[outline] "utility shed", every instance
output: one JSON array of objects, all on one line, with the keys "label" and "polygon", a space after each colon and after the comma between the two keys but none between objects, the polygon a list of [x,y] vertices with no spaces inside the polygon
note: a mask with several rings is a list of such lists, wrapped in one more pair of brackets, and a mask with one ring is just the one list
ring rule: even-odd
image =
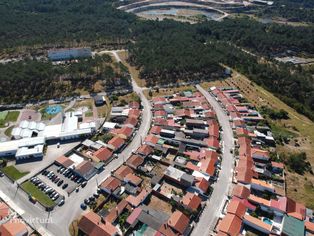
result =
[{"label": "utility shed", "polygon": [[286,215],[284,217],[283,224],[282,235],[287,236],[292,236],[290,235],[297,236],[304,236],[304,221],[301,221],[293,217]]}]

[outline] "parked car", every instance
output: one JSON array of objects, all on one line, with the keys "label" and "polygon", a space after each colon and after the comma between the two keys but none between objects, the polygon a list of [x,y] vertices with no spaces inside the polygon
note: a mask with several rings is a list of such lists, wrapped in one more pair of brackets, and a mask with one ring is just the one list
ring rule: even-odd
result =
[{"label": "parked car", "polygon": [[66,182],[62,187],[62,189],[66,189],[68,186],[68,184]]},{"label": "parked car", "polygon": [[88,205],[90,204],[90,200],[89,199],[85,199],[84,202],[87,206]]},{"label": "parked car", "polygon": [[63,198],[59,203],[58,206],[62,206],[65,202]]},{"label": "parked car", "polygon": [[83,202],[80,206],[82,210],[86,210],[87,208],[87,207]]},{"label": "parked car", "polygon": [[62,185],[64,181],[62,180],[61,180],[56,184],[59,186],[61,186]]},{"label": "parked car", "polygon": [[80,185],[84,188],[87,184],[87,181],[85,181]]}]

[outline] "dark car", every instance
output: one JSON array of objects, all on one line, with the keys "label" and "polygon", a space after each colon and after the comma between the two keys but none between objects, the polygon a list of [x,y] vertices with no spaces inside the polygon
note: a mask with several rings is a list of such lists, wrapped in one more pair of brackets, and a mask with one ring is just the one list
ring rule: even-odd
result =
[{"label": "dark car", "polygon": [[80,206],[82,210],[86,210],[87,208],[87,207],[83,202]]},{"label": "dark car", "polygon": [[87,182],[85,181],[81,184],[81,187],[85,188],[84,187],[86,186]]},{"label": "dark car", "polygon": [[61,187],[64,189],[66,189],[68,186],[68,184],[66,183]]},{"label": "dark car", "polygon": [[61,180],[56,184],[59,186],[61,186],[64,182],[65,181]]},{"label": "dark car", "polygon": [[87,206],[88,205],[90,204],[90,200],[89,199],[85,199],[84,202]]}]

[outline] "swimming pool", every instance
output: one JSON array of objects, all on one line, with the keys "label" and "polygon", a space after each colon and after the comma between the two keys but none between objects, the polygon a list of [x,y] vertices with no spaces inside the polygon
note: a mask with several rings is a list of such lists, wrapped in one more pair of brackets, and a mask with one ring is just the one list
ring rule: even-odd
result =
[{"label": "swimming pool", "polygon": [[55,105],[51,106],[48,106],[45,110],[46,113],[50,115],[53,115],[58,113],[62,111],[62,107],[59,105]]},{"label": "swimming pool", "polygon": [[272,225],[272,221],[268,218],[264,217],[263,220],[263,222],[267,224]]}]

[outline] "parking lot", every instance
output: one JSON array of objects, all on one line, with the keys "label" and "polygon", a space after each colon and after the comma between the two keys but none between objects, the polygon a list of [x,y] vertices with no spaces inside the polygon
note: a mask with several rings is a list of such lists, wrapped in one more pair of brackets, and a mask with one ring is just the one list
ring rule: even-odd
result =
[{"label": "parking lot", "polygon": [[[84,182],[84,180],[76,175],[71,171],[67,171],[67,169],[59,167],[60,166],[55,165],[51,165],[46,169],[42,172],[47,173],[45,176],[44,174],[40,174],[40,178],[49,183],[53,185],[55,189],[67,196],[77,189],[78,188],[80,184]],[[53,173],[52,175],[57,177],[50,177],[52,176],[48,173]]]}]

